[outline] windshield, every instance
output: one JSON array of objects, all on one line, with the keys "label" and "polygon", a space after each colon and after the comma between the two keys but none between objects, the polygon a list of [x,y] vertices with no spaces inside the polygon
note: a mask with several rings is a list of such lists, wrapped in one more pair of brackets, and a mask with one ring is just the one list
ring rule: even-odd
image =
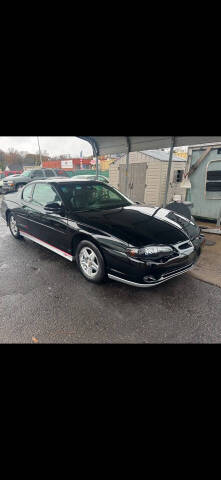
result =
[{"label": "windshield", "polygon": [[59,187],[68,206],[70,210],[74,211],[97,210],[103,210],[116,208],[128,206],[134,203],[129,200],[114,189],[105,185],[97,184],[84,184],[80,183],[72,184],[74,183],[67,184],[61,183]]}]

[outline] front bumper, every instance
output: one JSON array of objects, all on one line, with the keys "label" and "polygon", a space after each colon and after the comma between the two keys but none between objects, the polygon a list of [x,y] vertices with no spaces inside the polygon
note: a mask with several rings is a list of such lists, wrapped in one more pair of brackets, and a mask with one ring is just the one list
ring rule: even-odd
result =
[{"label": "front bumper", "polygon": [[15,192],[15,185],[13,186],[8,186],[3,184],[2,188],[2,192],[3,194],[7,193],[11,193]]},{"label": "front bumper", "polygon": [[132,286],[143,288],[150,288],[161,284],[175,277],[185,273],[193,268],[200,256],[202,247],[206,241],[202,234],[192,242],[193,247],[191,252],[187,255],[180,255],[172,260],[164,264],[149,262],[143,262],[135,260],[131,260],[131,270],[125,274],[115,271],[111,271],[107,274],[109,278]]},{"label": "front bumper", "polygon": [[181,271],[175,272],[173,274],[169,274],[167,277],[164,275],[162,275],[160,279],[156,282],[153,281],[148,283],[139,283],[128,280],[109,274],[108,275],[109,278],[116,281],[127,284],[128,285],[143,288],[150,288],[161,284],[175,277],[183,274],[190,270],[194,267],[194,264],[185,269],[181,269]]}]

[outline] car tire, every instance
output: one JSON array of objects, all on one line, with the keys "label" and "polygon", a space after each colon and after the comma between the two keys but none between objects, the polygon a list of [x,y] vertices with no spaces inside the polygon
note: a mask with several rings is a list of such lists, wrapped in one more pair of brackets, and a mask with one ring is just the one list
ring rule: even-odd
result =
[{"label": "car tire", "polygon": [[89,281],[93,283],[101,283],[105,280],[106,276],[105,265],[103,257],[101,253],[97,247],[91,242],[85,240],[81,241],[77,248],[76,255],[76,261],[79,269],[84,278]]},{"label": "car tire", "polygon": [[19,228],[18,228],[16,220],[13,214],[10,214],[8,219],[8,223],[10,231],[13,237],[18,240],[22,238],[20,234]]}]

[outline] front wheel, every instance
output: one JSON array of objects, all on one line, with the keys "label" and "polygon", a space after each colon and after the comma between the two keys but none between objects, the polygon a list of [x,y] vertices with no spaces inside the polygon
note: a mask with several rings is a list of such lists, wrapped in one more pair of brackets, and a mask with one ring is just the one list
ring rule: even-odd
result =
[{"label": "front wheel", "polygon": [[21,237],[19,229],[17,225],[16,219],[15,218],[13,214],[10,214],[9,219],[9,228],[12,235],[15,239],[21,239]]},{"label": "front wheel", "polygon": [[92,243],[88,241],[81,241],[77,249],[76,256],[76,260],[79,268],[83,276],[89,281],[95,283],[101,283],[106,278],[105,266],[103,258],[98,248]]}]

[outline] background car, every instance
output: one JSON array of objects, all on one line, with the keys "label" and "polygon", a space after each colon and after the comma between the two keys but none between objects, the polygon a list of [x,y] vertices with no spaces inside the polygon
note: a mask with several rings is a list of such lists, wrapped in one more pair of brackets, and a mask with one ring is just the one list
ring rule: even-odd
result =
[{"label": "background car", "polygon": [[[96,175],[73,175],[72,179],[87,180],[96,180]],[[108,184],[109,183],[109,179],[108,181],[107,177],[100,175],[98,175],[98,180],[100,181]]]},{"label": "background car", "polygon": [[[3,174],[1,174],[0,179],[1,177],[0,182],[0,194],[2,194],[3,182],[4,178],[7,177]],[[20,174],[13,174],[15,175],[11,175],[10,178],[20,176]]]},{"label": "background car", "polygon": [[42,169],[38,168],[40,169],[33,169],[24,171],[21,175],[11,176],[6,177],[8,178],[3,179],[2,192],[2,193],[6,193],[18,191],[19,189],[30,182],[34,180],[42,180],[46,178],[57,177],[68,177],[65,171],[61,169]]}]

